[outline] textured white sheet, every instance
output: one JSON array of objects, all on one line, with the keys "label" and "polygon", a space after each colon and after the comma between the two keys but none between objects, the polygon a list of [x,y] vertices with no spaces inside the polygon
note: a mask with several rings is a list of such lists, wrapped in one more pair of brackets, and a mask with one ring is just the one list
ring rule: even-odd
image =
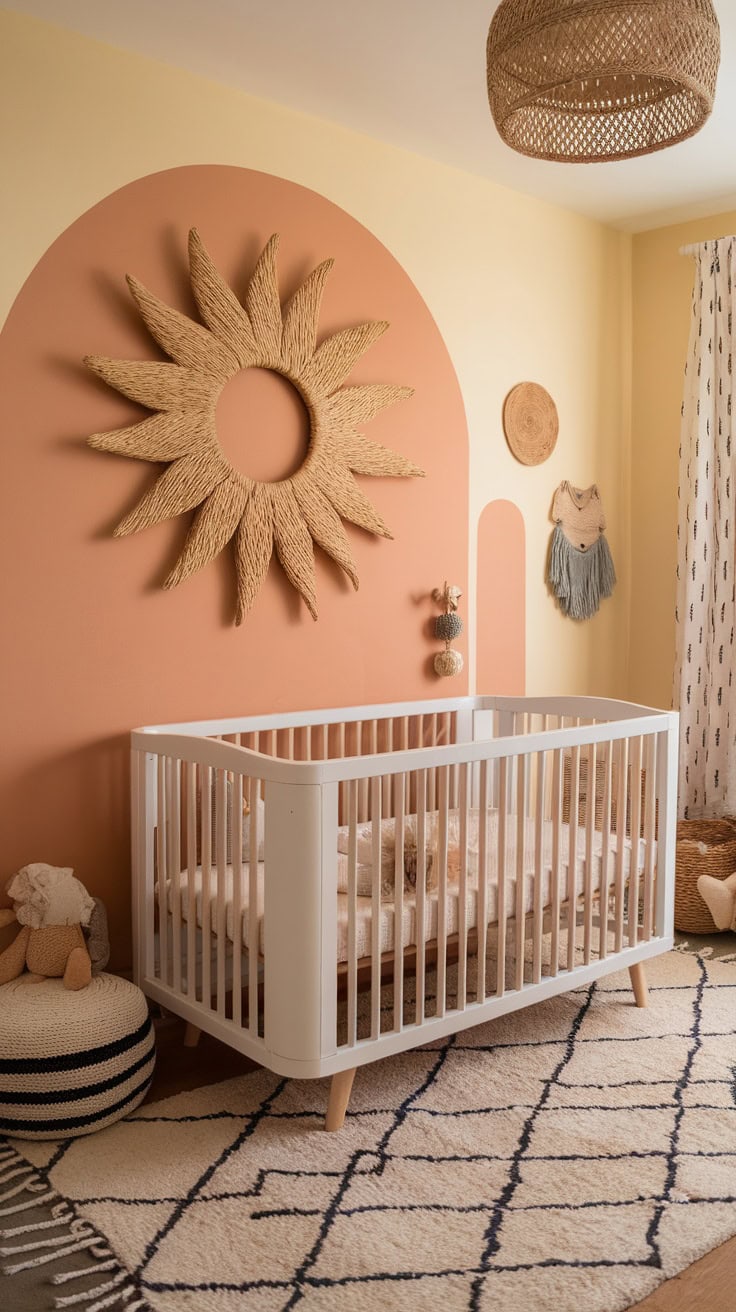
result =
[{"label": "textured white sheet", "polygon": [[[494,926],[498,917],[498,815],[489,813],[489,828],[486,924]],[[338,962],[347,962],[348,926],[347,857],[343,851],[337,853],[338,917]],[[479,923],[477,826],[469,838],[466,910],[468,928],[475,928]],[[511,918],[516,908],[516,817],[508,817],[506,856],[506,915]],[[534,865],[534,820],[525,821],[523,907],[527,914],[533,909],[536,877]],[[358,957],[370,956],[372,948],[372,899],[368,896],[356,897],[356,933]],[[544,829],[541,901],[545,908],[551,904],[552,891],[553,825],[546,821]],[[380,952],[392,952],[396,939],[394,901],[382,900],[379,912]],[[401,943],[404,948],[417,942],[416,896],[405,892],[401,928]],[[560,832],[560,902],[566,901],[570,891],[569,880],[570,826],[562,825]],[[586,857],[586,832],[581,828],[577,831],[574,882],[574,896],[584,892]],[[426,892],[424,922],[424,941],[436,939],[438,920],[438,894],[436,889]],[[459,923],[459,890],[456,882],[448,882],[446,901],[447,935],[457,933]],[[227,938],[234,942],[237,936],[233,920],[233,871],[230,865],[225,870],[224,890]],[[249,866],[243,865],[241,900],[242,924],[239,937],[247,948],[249,938]],[[257,937],[259,952],[263,952],[263,906],[264,862],[258,864]],[[592,889],[596,892],[600,886],[602,834],[593,832]],[[216,934],[217,916],[216,869],[211,870],[208,891],[210,932]],[[194,874],[196,925],[203,928],[203,873],[199,866]],[[180,874],[179,897],[183,922],[189,917],[188,871]],[[614,883],[617,845],[615,835],[611,835],[608,865],[608,883]],[[371,887],[373,871],[364,861],[359,868],[358,891]],[[627,882],[631,868],[632,842],[626,838],[623,857],[624,878]],[[642,875],[646,845],[642,839],[636,844],[637,865]],[[173,910],[175,896],[171,880],[167,881],[168,910]],[[338,846],[343,846],[346,827],[340,831]],[[367,847],[363,846],[358,855],[367,855]]]}]

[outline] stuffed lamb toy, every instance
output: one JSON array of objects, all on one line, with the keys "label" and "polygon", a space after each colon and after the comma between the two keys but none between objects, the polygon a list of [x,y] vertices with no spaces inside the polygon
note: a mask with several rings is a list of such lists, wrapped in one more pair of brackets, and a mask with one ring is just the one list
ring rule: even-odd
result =
[{"label": "stuffed lamb toy", "polygon": [[724,880],[720,880],[708,875],[701,876],[697,882],[698,890],[709,910],[717,929],[721,931],[730,929],[736,933],[736,871]]},{"label": "stuffed lamb toy", "polygon": [[[77,991],[90,983],[94,958],[97,969],[102,969],[107,960],[106,926],[102,904],[91,897],[70,868],[56,868],[44,863],[34,863],[24,867],[14,875],[7,886],[7,892],[14,903],[14,908],[0,911],[0,927],[18,921],[22,928],[15,939],[0,956],[0,985],[13,980],[27,968],[33,980],[60,976],[66,988]],[[83,927],[89,927],[88,938],[84,934]]]}]

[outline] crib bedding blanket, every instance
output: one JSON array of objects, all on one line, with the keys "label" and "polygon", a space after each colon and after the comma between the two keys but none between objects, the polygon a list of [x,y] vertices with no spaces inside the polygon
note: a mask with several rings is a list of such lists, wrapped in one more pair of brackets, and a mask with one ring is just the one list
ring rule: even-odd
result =
[{"label": "crib bedding blanket", "polygon": [[[535,821],[525,821],[522,906],[525,914],[532,912],[538,895],[542,907],[550,907],[554,893],[553,863],[557,865],[560,903],[584,893],[588,863],[590,888],[596,894],[601,886],[603,837],[600,831],[593,831],[590,864],[588,860],[588,837],[583,826],[573,835],[574,871],[570,870],[570,826],[560,825],[559,851],[554,851],[552,821],[544,823],[541,870],[537,875],[535,860]],[[193,902],[197,926],[215,935],[224,911],[224,932],[231,943],[240,939],[246,949],[250,940],[250,869],[246,862],[238,872],[240,887],[240,926],[236,929],[234,911],[234,873],[232,865],[225,866],[223,886],[218,900],[216,869],[204,874],[200,866],[166,881],[167,908],[173,913],[178,899],[180,919],[187,924]],[[436,855],[432,860],[425,897],[423,927],[418,924],[416,891],[404,887],[400,939],[396,928],[396,907],[392,896],[381,898],[378,910],[380,952],[393,952],[399,939],[402,948],[434,940],[438,935],[439,901]],[[370,825],[359,826],[356,880],[356,933],[358,958],[371,956],[373,942],[373,901],[369,893],[373,885],[373,838]],[[337,958],[339,964],[348,961],[348,852],[348,826],[338,831],[337,874]],[[467,828],[467,870],[465,896],[465,927],[474,930],[483,922],[482,901],[478,888],[479,854],[477,824],[471,815]],[[635,869],[643,878],[646,847],[644,841],[624,838],[622,860],[618,859],[618,837],[609,835],[606,883],[612,887],[619,869],[625,886]],[[448,937],[461,929],[458,832],[451,817],[448,829],[448,863],[453,873],[446,879],[445,922]],[[485,920],[490,927],[498,921],[498,816],[490,812],[486,855]],[[506,918],[516,913],[517,817],[508,816],[505,846]],[[264,952],[264,861],[257,866],[257,939],[259,953]],[[381,859],[383,876],[389,861],[393,870],[393,821],[382,822]],[[427,816],[427,852],[436,849],[436,812]],[[406,817],[405,840],[412,842],[412,817]]]}]

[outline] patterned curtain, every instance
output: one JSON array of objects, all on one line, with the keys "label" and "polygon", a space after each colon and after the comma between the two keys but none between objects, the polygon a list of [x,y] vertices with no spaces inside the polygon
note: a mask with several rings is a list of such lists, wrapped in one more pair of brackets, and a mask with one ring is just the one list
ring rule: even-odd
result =
[{"label": "patterned curtain", "polygon": [[704,243],[694,248],[696,267],[681,424],[674,706],[680,711],[679,815],[692,818],[736,813],[736,683],[734,679],[734,630],[736,623],[734,572],[736,465],[732,413],[732,369],[736,236]]}]

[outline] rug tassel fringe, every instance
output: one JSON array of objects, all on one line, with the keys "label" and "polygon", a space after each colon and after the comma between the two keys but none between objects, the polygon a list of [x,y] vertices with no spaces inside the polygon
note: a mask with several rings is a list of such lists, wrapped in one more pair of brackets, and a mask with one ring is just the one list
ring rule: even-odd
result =
[{"label": "rug tassel fringe", "polygon": [[[4,1246],[0,1247],[0,1256],[6,1257],[13,1256],[23,1253],[28,1253],[45,1249],[56,1248],[66,1245],[69,1241],[68,1235],[53,1237],[48,1237],[41,1239],[37,1239],[32,1242],[23,1244],[13,1247],[8,1247]],[[90,1235],[88,1230],[85,1234]]]},{"label": "rug tassel fringe", "polygon": [[[93,1288],[74,1294],[55,1298],[54,1305],[57,1309],[81,1305],[114,1291],[119,1298],[122,1292],[118,1287],[128,1279],[127,1271],[118,1271],[111,1279]],[[128,1286],[131,1290],[133,1286]]]},{"label": "rug tassel fringe", "polygon": [[[3,1201],[14,1197],[27,1190],[31,1191],[35,1182],[35,1175],[33,1171],[25,1173],[23,1179],[12,1187],[5,1190],[0,1196]],[[21,1172],[17,1172],[14,1174],[21,1174]]]},{"label": "rug tassel fringe", "polygon": [[56,1285],[64,1284],[74,1279],[78,1279],[93,1274],[97,1274],[107,1270],[116,1270],[119,1266],[117,1259],[112,1259],[105,1261],[100,1261],[93,1266],[77,1269],[73,1271],[56,1274],[52,1278],[52,1283]]},{"label": "rug tassel fringe", "polygon": [[[58,1262],[72,1254],[85,1251],[90,1260],[88,1265],[77,1270],[50,1276],[50,1283],[60,1284],[113,1272],[112,1276],[92,1288],[55,1298],[54,1308],[78,1308],[82,1312],[105,1312],[109,1309],[118,1309],[122,1312],[151,1312],[149,1304],[140,1295],[128,1272],[111,1251],[104,1239],[87,1221],[75,1215],[68,1202],[42,1178],[37,1169],[8,1145],[0,1147],[0,1202],[22,1199],[0,1209],[0,1217],[8,1217],[54,1202],[50,1219],[8,1227],[0,1226],[0,1238],[5,1241],[23,1236],[39,1236],[21,1244],[0,1246],[0,1258],[23,1257],[21,1261],[0,1264],[2,1274],[10,1276]],[[53,1236],[42,1233],[63,1226],[63,1233]]]},{"label": "rug tassel fringe", "polygon": [[116,1292],[111,1298],[101,1300],[87,1308],[85,1312],[100,1312],[104,1309],[112,1307],[118,1300],[122,1299],[124,1310],[127,1312],[130,1306],[130,1299],[136,1292],[134,1286],[129,1286],[120,1291]]},{"label": "rug tassel fringe", "polygon": [[3,1271],[7,1275],[17,1274],[23,1271],[44,1265],[51,1261],[55,1261],[70,1254],[90,1247],[97,1242],[97,1237],[93,1236],[67,1246],[19,1264],[3,1267]]},{"label": "rug tassel fringe", "polygon": [[[0,1209],[0,1216],[7,1216],[12,1215],[38,1207],[54,1199],[59,1198],[58,1192],[54,1190],[50,1190],[41,1197],[36,1197],[8,1208]],[[28,1191],[31,1192],[41,1191],[44,1186],[28,1185]]]},{"label": "rug tassel fringe", "polygon": [[[147,1309],[148,1305],[139,1299],[134,1305],[129,1301],[137,1292],[132,1284],[121,1288],[116,1288],[108,1297],[104,1297],[93,1303],[88,1302],[89,1298],[94,1296],[102,1291],[103,1287],[84,1293],[84,1304],[77,1299],[75,1305],[80,1308],[84,1308],[84,1312],[103,1312],[104,1309],[121,1306],[128,1312],[135,1307]],[[71,1305],[68,1300],[55,1300],[55,1308],[67,1307]],[[103,1289],[109,1290],[110,1282]],[[122,1279],[126,1278],[123,1272]]]},{"label": "rug tassel fringe", "polygon": [[0,1229],[0,1238],[7,1239],[16,1237],[20,1235],[53,1228],[74,1220],[73,1212],[69,1211],[65,1204],[61,1204],[52,1209],[53,1219],[28,1225],[24,1225],[11,1228]]},{"label": "rug tassel fringe", "polygon": [[5,1186],[11,1179],[15,1179],[19,1176],[33,1176],[33,1170],[28,1166],[17,1166],[15,1161],[9,1169],[0,1170],[0,1189],[4,1189],[0,1197],[5,1199]]}]

